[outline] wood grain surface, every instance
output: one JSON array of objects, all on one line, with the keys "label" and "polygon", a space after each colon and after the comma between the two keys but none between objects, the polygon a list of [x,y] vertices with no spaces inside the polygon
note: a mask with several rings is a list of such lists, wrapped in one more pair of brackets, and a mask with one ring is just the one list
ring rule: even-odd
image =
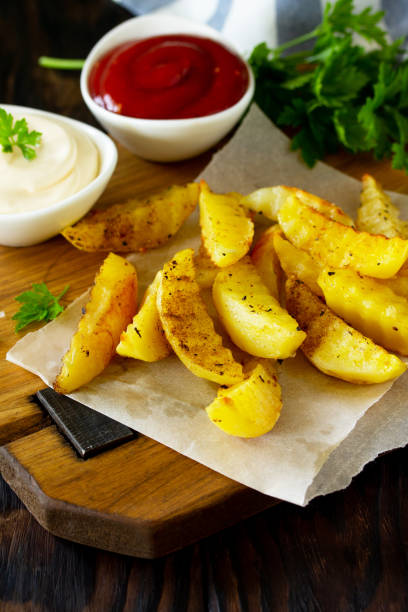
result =
[{"label": "wood grain surface", "polygon": [[[121,610],[200,611],[340,610],[403,611],[408,609],[408,449],[397,450],[367,466],[345,491],[317,499],[304,509],[288,504],[280,504],[217,534],[158,560],[138,559],[76,544],[52,535],[37,523],[4,481],[0,477],[0,611],[28,610],[99,611]],[[83,57],[102,34],[127,17],[127,13],[110,0],[71,0],[63,4],[48,0],[17,0],[0,4],[0,101],[43,108],[95,124],[80,98],[78,74],[42,70],[36,64],[37,56]],[[0,320],[0,349],[2,358],[11,341],[11,317],[16,308],[13,299],[21,287],[43,279],[57,292],[70,248],[67,244],[56,258],[43,265],[44,248],[49,253],[60,239],[55,239],[46,245],[25,249],[1,249],[8,272],[2,275],[0,310],[5,310],[6,318]],[[23,373],[17,383],[11,374],[11,364],[6,364],[0,375],[0,432],[5,436],[5,423],[13,423],[6,433],[18,445],[21,437],[30,434],[36,441],[49,434],[52,428],[42,412],[27,400],[28,395],[43,385],[33,376]],[[408,177],[390,170],[388,162],[375,162],[368,156],[351,157],[340,153],[327,161],[357,178],[366,170],[374,172],[387,188],[408,193]],[[188,163],[166,166],[140,161],[134,180],[145,191],[173,182],[176,175],[191,178],[206,160],[200,159]],[[101,255],[83,254],[73,265],[71,287],[67,302],[89,285]],[[107,202],[115,197],[113,188],[104,195]]]}]

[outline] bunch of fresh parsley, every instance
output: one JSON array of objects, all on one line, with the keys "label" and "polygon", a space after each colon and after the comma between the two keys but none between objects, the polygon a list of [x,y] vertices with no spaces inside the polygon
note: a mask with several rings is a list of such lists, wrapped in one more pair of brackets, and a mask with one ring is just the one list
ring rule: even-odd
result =
[{"label": "bunch of fresh parsley", "polygon": [[14,147],[18,147],[21,151],[25,159],[30,161],[36,157],[35,147],[40,144],[42,134],[34,130],[29,131],[26,119],[24,118],[18,120],[14,120],[13,116],[3,108],[0,108],[0,145],[4,153],[11,153]]},{"label": "bunch of fresh parsley", "polygon": [[[402,38],[390,44],[379,23],[384,14],[367,8],[358,14],[354,13],[353,0],[339,0],[334,4],[326,4],[322,22],[314,30],[273,50],[263,43],[255,47],[249,60],[256,78],[255,100],[267,115],[280,126],[297,128],[291,144],[292,150],[300,149],[304,161],[311,167],[327,153],[334,152],[342,145],[351,152],[372,151],[377,159],[392,156],[392,168],[408,170],[408,61],[403,58]],[[308,40],[315,40],[311,50],[285,54],[288,48]],[[355,42],[356,34],[376,47],[368,51]]]}]

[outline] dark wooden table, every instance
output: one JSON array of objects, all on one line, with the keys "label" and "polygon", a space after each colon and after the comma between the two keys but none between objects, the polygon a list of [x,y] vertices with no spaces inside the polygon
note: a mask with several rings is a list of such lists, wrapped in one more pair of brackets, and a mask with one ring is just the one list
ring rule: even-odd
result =
[{"label": "dark wooden table", "polygon": [[[54,537],[38,525],[4,481],[0,479],[0,610],[101,611],[120,610],[194,612],[202,610],[220,611],[321,610],[325,611],[384,610],[408,610],[408,449],[400,449],[380,458],[365,468],[346,490],[315,500],[305,509],[283,503],[236,526],[171,555],[155,561],[132,558],[85,547]],[[78,73],[48,71],[37,67],[37,56],[84,57],[93,44],[104,32],[128,17],[126,12],[109,0],[68,0],[64,3],[47,0],[5,0],[0,6],[0,102],[27,105],[65,114],[91,123],[95,123],[81,100]],[[380,165],[378,170],[386,175],[386,165]],[[343,168],[347,172],[348,160],[344,157]]]}]

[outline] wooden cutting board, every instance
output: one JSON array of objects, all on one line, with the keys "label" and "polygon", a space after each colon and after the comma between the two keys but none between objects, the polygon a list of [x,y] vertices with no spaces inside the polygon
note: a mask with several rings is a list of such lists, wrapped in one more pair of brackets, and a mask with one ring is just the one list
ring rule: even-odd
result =
[{"label": "wooden cutting board", "polygon": [[[68,303],[82,293],[91,283],[104,257],[102,253],[92,254],[78,251],[60,236],[40,245],[24,248],[0,247],[0,310],[6,314],[0,320],[0,470],[4,478],[43,527],[54,534],[73,541],[125,554],[149,558],[159,557],[216,532],[273,505],[278,501],[241,485],[203,466],[144,436],[140,437],[85,461],[79,458],[49,419],[29,397],[44,386],[37,377],[5,361],[5,354],[17,339],[11,318],[18,308],[14,297],[35,283],[45,281],[53,293],[58,294],[68,282],[71,288],[63,300]],[[176,164],[155,164],[140,160],[119,147],[119,163],[113,178],[101,200],[101,204],[110,204],[172,184],[185,182],[194,178],[210,159],[208,154],[190,161]],[[359,179],[364,172],[371,172],[389,189],[408,193],[408,177],[401,172],[392,171],[388,162],[373,162],[372,158],[340,155],[330,158],[329,163]]]}]

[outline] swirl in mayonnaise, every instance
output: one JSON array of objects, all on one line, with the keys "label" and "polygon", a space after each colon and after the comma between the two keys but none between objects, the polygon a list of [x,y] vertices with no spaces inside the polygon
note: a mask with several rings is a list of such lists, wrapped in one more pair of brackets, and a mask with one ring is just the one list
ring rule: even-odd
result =
[{"label": "swirl in mayonnaise", "polygon": [[0,153],[0,214],[11,214],[28,212],[49,207],[76,193],[87,185],[99,174],[99,158],[96,146],[87,135],[64,123],[38,115],[25,113],[24,115],[15,115],[15,119],[26,118],[30,130],[41,131],[41,143],[36,148],[36,157],[31,161],[26,160],[19,149],[15,146],[12,153]]}]

